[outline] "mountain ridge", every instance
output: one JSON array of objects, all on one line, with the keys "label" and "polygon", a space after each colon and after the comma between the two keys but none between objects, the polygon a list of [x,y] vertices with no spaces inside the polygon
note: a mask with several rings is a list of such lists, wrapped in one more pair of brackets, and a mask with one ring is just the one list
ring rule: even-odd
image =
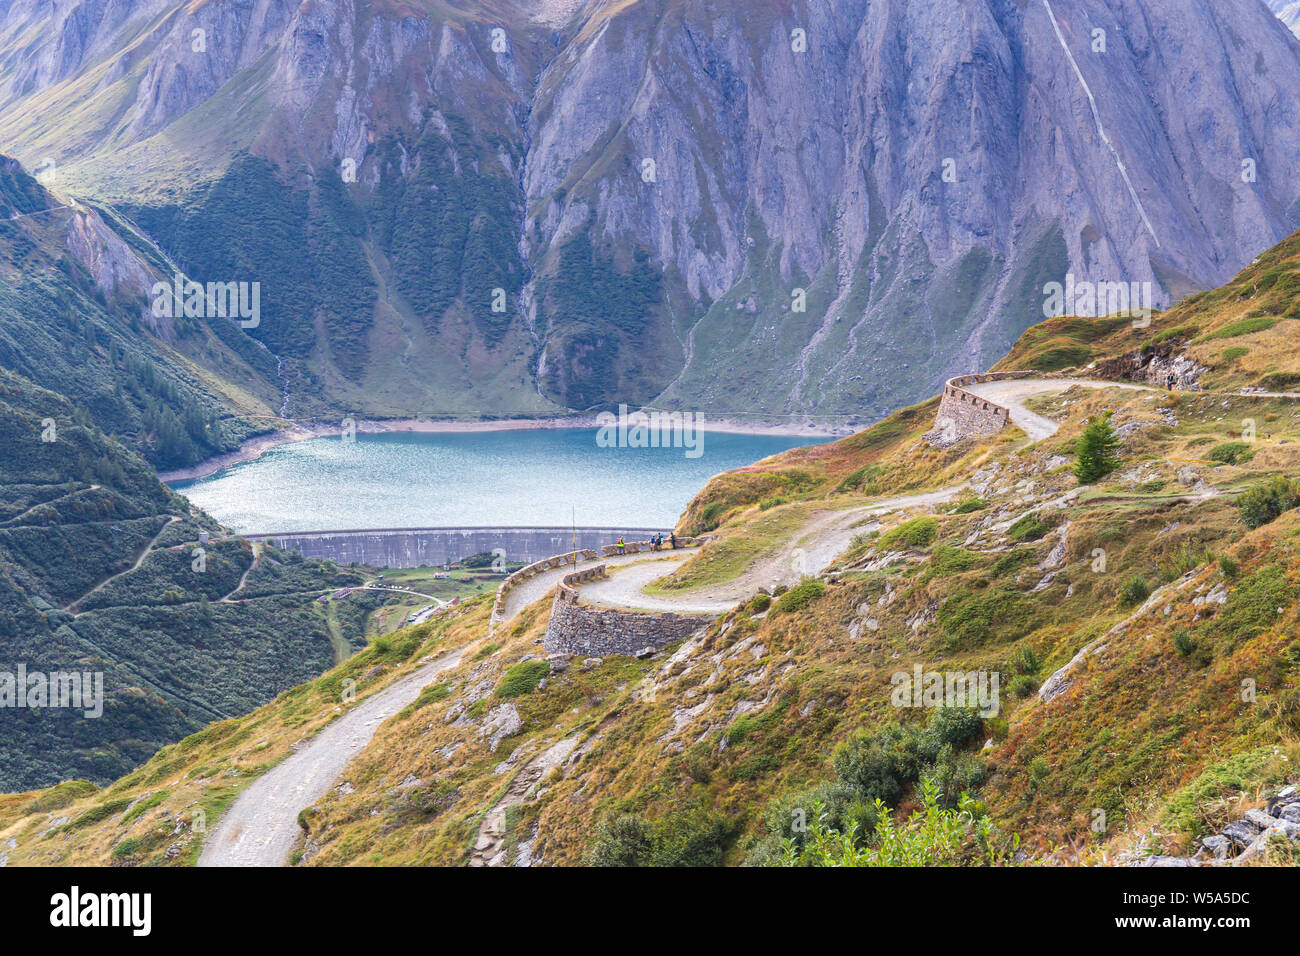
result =
[{"label": "mountain ridge", "polygon": [[[1097,281],[1150,283],[1157,306],[1220,283],[1299,224],[1297,40],[1258,2],[1231,18],[1205,0],[1171,2],[942,3],[922,11],[899,2],[744,6],[720,1],[558,4],[532,13],[513,3],[186,4],[61,2],[51,9],[16,0],[0,22],[0,133],[30,165],[49,157],[70,190],[122,207],[200,281],[250,278],[268,257],[307,247],[316,293],[299,277],[267,275],[268,321],[250,333],[278,354],[294,417],[548,414],[630,401],[728,416],[879,415],[930,392],[949,375],[989,365],[1043,312],[1042,285],[1071,273]],[[965,24],[960,43],[938,42],[937,22]],[[266,214],[231,198],[250,190],[269,204]],[[31,24],[53,25],[39,40]]]}]

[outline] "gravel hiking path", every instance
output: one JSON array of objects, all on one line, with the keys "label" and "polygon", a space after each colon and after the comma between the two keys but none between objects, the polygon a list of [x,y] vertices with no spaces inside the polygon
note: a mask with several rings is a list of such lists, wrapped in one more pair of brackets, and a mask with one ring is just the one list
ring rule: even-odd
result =
[{"label": "gravel hiking path", "polygon": [[146,545],[131,567],[107,578],[67,605],[62,609],[70,613],[79,614],[75,609],[88,598],[101,590],[116,580],[137,570],[154,550],[158,540],[171,525],[183,519],[177,516],[172,516]]},{"label": "gravel hiking path", "polygon": [[[1153,392],[1167,391],[1153,386],[1131,383],[1083,379],[1013,379],[972,384],[962,387],[967,391],[1007,407],[1010,412],[1011,421],[1025,431],[1032,441],[1038,441],[1055,433],[1059,426],[1054,422],[1027,409],[1023,403],[1028,398],[1078,387],[1098,389],[1111,388]],[[1300,392],[1205,391],[1199,392],[1181,390],[1173,394],[1188,395],[1220,395],[1253,398],[1300,398]]]},{"label": "gravel hiking path", "polygon": [[1151,386],[1084,379],[1014,379],[973,384],[963,387],[966,391],[1009,408],[1011,421],[1024,431],[1032,441],[1038,441],[1053,435],[1060,426],[1049,419],[1026,408],[1023,403],[1026,399],[1048,393],[1064,391],[1072,387],[1103,388],[1116,388],[1143,391],[1160,391]]},{"label": "gravel hiking path", "polygon": [[284,866],[300,830],[297,820],[299,813],[319,800],[333,787],[353,758],[363,751],[382,722],[407,706],[441,673],[460,664],[463,648],[441,655],[349,708],[343,715],[245,789],[217,823],[197,863],[206,867]]},{"label": "gravel hiking path", "polygon": [[937,491],[893,497],[865,506],[836,511],[818,511],[782,546],[759,557],[740,576],[710,587],[668,594],[648,594],[642,589],[652,581],[678,568],[689,554],[679,556],[656,554],[644,556],[648,559],[616,570],[610,576],[581,585],[582,602],[626,609],[712,615],[723,613],[756,593],[760,587],[797,584],[805,575],[817,575],[850,546],[854,536],[872,527],[871,518],[894,511],[940,504],[951,500],[966,486],[962,484]]}]

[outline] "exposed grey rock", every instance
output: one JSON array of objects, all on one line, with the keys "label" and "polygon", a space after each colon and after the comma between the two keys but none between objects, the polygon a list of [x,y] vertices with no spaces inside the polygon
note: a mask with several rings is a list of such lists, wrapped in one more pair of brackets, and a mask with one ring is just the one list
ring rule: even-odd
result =
[{"label": "exposed grey rock", "polygon": [[1070,675],[1088,656],[1098,653],[1105,648],[1105,644],[1098,640],[1090,643],[1083,648],[1065,665],[1052,674],[1039,689],[1038,694],[1039,700],[1043,702],[1049,702],[1068,688],[1071,682]]},{"label": "exposed grey rock", "polygon": [[1201,840],[1202,846],[1212,854],[1215,859],[1223,860],[1227,857],[1231,847],[1231,843],[1226,837],[1219,835],[1207,836]]},{"label": "exposed grey rock", "polygon": [[1152,856],[1133,861],[1127,865],[1135,867],[1158,867],[1162,868],[1177,867],[1191,867],[1199,864],[1188,858],[1167,856]]},{"label": "exposed grey rock", "polygon": [[519,732],[522,728],[522,720],[514,704],[508,702],[498,706],[488,713],[479,732],[481,736],[490,737],[489,750],[494,753],[502,740]]},{"label": "exposed grey rock", "polygon": [[[1097,283],[1151,282],[1155,307],[1168,303],[1189,284],[1215,286],[1292,231],[1300,182],[1300,114],[1275,107],[1300,101],[1296,42],[1263,4],[1202,0],[1118,5],[1108,0],[933,0],[923,6],[903,0],[794,0],[758,17],[744,0],[524,4],[390,5],[354,0],[184,4],[178,0],[8,0],[0,3],[0,134],[20,157],[60,148],[89,188],[153,196],[161,164],[201,179],[224,170],[231,149],[266,150],[289,171],[357,164],[359,194],[379,187],[381,143],[398,141],[391,167],[399,177],[417,174],[410,145],[421,134],[464,121],[501,145],[494,162],[516,188],[510,225],[530,280],[511,292],[514,341],[536,347],[532,367],[545,393],[563,400],[583,352],[573,321],[544,294],[563,251],[576,236],[629,262],[636,252],[671,282],[716,348],[696,350],[666,314],[647,313],[647,341],[619,343],[638,358],[643,391],[696,408],[872,413],[933,393],[950,372],[985,366],[1042,313],[1041,292],[1018,280],[1026,274]],[[255,81],[260,95],[234,129],[195,113]],[[802,275],[826,288],[826,303],[798,313],[789,294]],[[779,342],[781,361],[760,375],[735,355]],[[49,115],[68,117],[71,127],[49,146]],[[1241,163],[1249,158],[1261,171],[1256,182],[1242,182]],[[1091,26],[1106,29],[1106,52],[1095,51]],[[169,136],[186,147],[166,156],[156,143]],[[501,21],[506,48],[492,50],[491,31]],[[1191,86],[1168,81],[1181,75],[1213,78]],[[192,49],[196,29],[207,39],[201,54]]]},{"label": "exposed grey rock", "polygon": [[1228,824],[1221,832],[1223,836],[1227,838],[1234,844],[1243,848],[1248,847],[1258,835],[1260,828],[1244,820],[1237,820]]},{"label": "exposed grey rock", "polygon": [[1250,809],[1244,814],[1244,818],[1258,829],[1262,830],[1278,824],[1278,819],[1259,809]]}]

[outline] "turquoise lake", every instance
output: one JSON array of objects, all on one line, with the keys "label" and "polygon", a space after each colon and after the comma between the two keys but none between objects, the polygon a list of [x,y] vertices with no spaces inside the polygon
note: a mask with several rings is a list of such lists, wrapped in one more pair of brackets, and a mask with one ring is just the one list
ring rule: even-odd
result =
[{"label": "turquoise lake", "polygon": [[172,487],[237,533],[319,530],[456,526],[593,526],[672,527],[691,498],[716,474],[795,447],[829,441],[822,438],[703,433],[702,454],[690,459],[682,448],[634,448],[598,447],[595,428],[442,434],[398,433],[358,436],[350,443],[334,436],[276,446],[256,460],[231,466],[203,479],[172,483]]}]

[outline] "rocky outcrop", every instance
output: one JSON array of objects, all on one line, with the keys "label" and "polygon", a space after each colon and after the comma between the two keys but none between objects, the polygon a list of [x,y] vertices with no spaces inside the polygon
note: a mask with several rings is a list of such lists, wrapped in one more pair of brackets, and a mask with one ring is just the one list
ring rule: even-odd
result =
[{"label": "rocky outcrop", "polygon": [[1131,866],[1173,867],[1229,865],[1257,862],[1266,855],[1270,843],[1277,838],[1300,844],[1300,791],[1292,784],[1269,798],[1264,808],[1248,809],[1243,816],[1230,822],[1219,833],[1200,838],[1196,852],[1191,857],[1157,856],[1145,857],[1129,862]]},{"label": "rocky outcrop", "polygon": [[1101,362],[1089,369],[1089,374],[1099,378],[1121,381],[1132,381],[1160,388],[1171,388],[1182,391],[1200,391],[1199,377],[1209,369],[1199,365],[1184,353],[1186,340],[1172,340],[1153,345],[1120,357]]}]

